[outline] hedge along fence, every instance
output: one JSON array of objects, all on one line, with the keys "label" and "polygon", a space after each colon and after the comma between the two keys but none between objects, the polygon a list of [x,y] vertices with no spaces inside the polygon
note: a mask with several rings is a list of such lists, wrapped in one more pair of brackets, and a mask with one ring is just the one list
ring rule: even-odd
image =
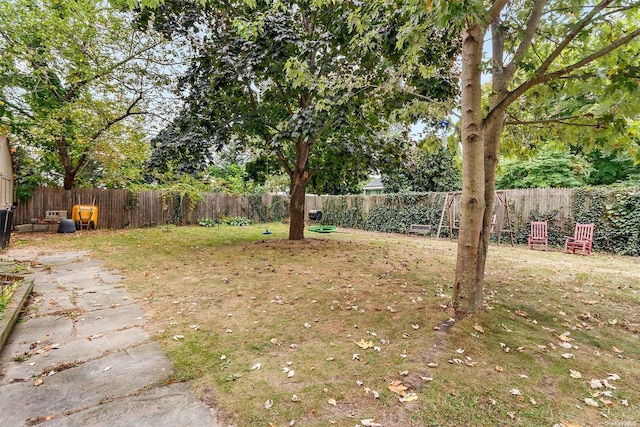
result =
[{"label": "hedge along fence", "polygon": [[[514,242],[526,245],[530,222],[544,220],[548,222],[549,244],[563,247],[566,235],[572,236],[576,222],[595,224],[594,249],[627,255],[640,256],[640,192],[635,188],[596,187],[592,188],[558,189],[529,189],[507,190]],[[306,207],[323,211],[323,223],[383,232],[404,233],[412,223],[432,225],[431,237],[436,235],[441,216],[446,193],[409,193],[369,196],[307,196]],[[449,229],[445,224],[440,236],[448,237]],[[504,233],[501,241],[506,241]]]},{"label": "hedge along fence", "polygon": [[404,233],[412,223],[429,224],[438,224],[446,193],[404,193],[396,194],[367,196],[361,195],[353,196],[312,196],[307,198],[306,206],[312,205],[323,211],[323,222],[350,228],[359,228],[374,231]]}]

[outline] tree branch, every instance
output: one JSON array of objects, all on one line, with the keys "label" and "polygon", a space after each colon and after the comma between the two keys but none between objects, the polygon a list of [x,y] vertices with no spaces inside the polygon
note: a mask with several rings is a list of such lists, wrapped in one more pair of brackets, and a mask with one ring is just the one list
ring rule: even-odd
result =
[{"label": "tree branch", "polygon": [[507,81],[510,81],[514,74],[516,69],[516,65],[522,60],[531,45],[542,16],[543,15],[544,7],[548,2],[548,0],[535,0],[533,5],[532,10],[526,25],[523,37],[510,63],[506,67],[506,76]]},{"label": "tree branch", "polygon": [[640,2],[637,1],[635,2],[625,6],[621,6],[613,10],[611,10],[603,14],[603,17],[633,9],[639,6]]},{"label": "tree branch", "polygon": [[499,18],[500,13],[508,2],[508,0],[495,0],[490,9],[489,8],[489,13],[490,23],[492,23]]},{"label": "tree branch", "polygon": [[276,78],[272,76],[271,78],[275,84],[279,91],[282,97],[285,104],[287,111],[292,117],[294,113],[288,98],[285,93],[284,89],[280,83]]},{"label": "tree branch", "polygon": [[274,152],[279,162],[283,167],[288,176],[291,177],[293,176],[293,172],[287,161],[287,160],[283,154],[279,149],[274,149]]},{"label": "tree branch", "polygon": [[534,75],[534,77],[508,93],[487,115],[484,121],[486,123],[492,120],[497,111],[504,111],[512,103],[532,87],[538,84],[544,83],[564,76],[602,57],[623,45],[629,42],[640,35],[640,28],[636,28],[635,30],[623,37],[580,60],[564,68],[551,73],[540,75]]},{"label": "tree branch", "polygon": [[254,95],[250,85],[248,82],[246,85],[249,96],[249,100],[251,107],[255,110],[257,110],[257,102]]},{"label": "tree branch", "polygon": [[[138,56],[158,46],[162,42],[158,41],[154,41],[154,42],[132,53],[126,57],[101,71],[95,74],[89,78],[80,80],[72,84],[69,88],[64,98],[64,102],[70,102],[74,97],[76,92],[84,86],[112,72],[116,69],[134,59]],[[86,52],[82,49],[83,54]]]},{"label": "tree branch", "polygon": [[132,111],[135,107],[143,98],[142,94],[138,94],[138,95],[132,102],[124,113],[108,121],[102,128],[97,131],[91,136],[91,140],[94,141],[115,124],[125,119],[130,116],[135,115],[141,115],[146,114],[146,111]]},{"label": "tree branch", "polygon": [[[145,111],[132,111],[136,104],[142,99],[142,95],[139,95],[132,103],[127,109],[127,111],[121,115],[108,121],[105,126],[97,131],[91,136],[91,140],[94,141],[110,128],[117,123],[131,116],[136,115],[142,115],[148,113]],[[89,157],[88,157],[90,149],[92,145],[89,145],[83,149],[82,153],[77,162],[75,167],[74,167],[72,172],[77,173],[88,163]]]},{"label": "tree branch", "polygon": [[509,121],[505,121],[505,125],[524,125],[547,124],[552,123],[566,125],[586,127],[598,127],[598,124],[582,123],[578,123],[568,122],[567,120],[577,119],[586,117],[583,115],[577,115],[560,118],[553,119],[549,119],[529,120],[523,121],[512,115],[509,116],[515,120]]},{"label": "tree branch", "polygon": [[603,0],[597,5],[579,21],[576,24],[571,31],[542,64],[535,73],[537,76],[545,73],[551,65],[560,55],[564,50],[577,36],[591,21],[600,11],[615,0]]}]

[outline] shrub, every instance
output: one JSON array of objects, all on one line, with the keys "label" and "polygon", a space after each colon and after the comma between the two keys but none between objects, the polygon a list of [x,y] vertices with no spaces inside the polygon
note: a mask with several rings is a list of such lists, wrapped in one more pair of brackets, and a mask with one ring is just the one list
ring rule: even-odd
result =
[{"label": "shrub", "polygon": [[206,227],[213,227],[218,224],[218,221],[210,218],[202,218],[198,220],[198,224],[201,226]]},{"label": "shrub", "polygon": [[237,217],[232,217],[224,220],[224,223],[228,225],[235,226],[247,226],[252,225],[253,221],[249,218]]}]

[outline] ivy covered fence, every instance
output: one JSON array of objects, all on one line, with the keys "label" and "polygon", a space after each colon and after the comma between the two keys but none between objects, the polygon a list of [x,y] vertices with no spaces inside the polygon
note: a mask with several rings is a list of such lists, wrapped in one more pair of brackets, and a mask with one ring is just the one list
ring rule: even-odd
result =
[{"label": "ivy covered fence", "polygon": [[[526,244],[530,221],[548,221],[549,244],[553,246],[564,246],[565,236],[572,236],[576,222],[595,223],[594,249],[624,255],[640,256],[640,190],[634,187],[591,187],[593,188],[507,190],[514,241],[518,244]],[[370,196],[307,196],[307,204],[323,211],[323,222],[347,228],[360,228],[365,230],[396,233],[405,233],[412,223],[431,225],[431,236],[436,237],[446,193],[407,193]],[[449,230],[445,220],[440,237],[449,237]],[[504,233],[501,241],[506,241]]]}]

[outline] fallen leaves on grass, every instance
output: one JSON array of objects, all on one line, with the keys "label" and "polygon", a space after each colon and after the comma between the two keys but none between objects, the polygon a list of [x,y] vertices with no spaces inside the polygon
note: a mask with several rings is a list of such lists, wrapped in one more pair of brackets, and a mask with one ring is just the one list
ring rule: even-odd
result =
[{"label": "fallen leaves on grass", "polygon": [[524,401],[524,398],[522,394],[519,389],[514,389],[516,388],[509,390],[509,394],[510,394],[522,402]]},{"label": "fallen leaves on grass", "polygon": [[361,341],[355,342],[355,343],[357,346],[363,349],[373,348],[374,346],[373,342],[371,340],[367,341],[366,341],[363,339],[359,340]]},{"label": "fallen leaves on grass", "polygon": [[606,374],[610,376],[607,377],[607,380],[611,381],[615,381],[620,379],[620,376],[614,373],[613,374],[609,373]]},{"label": "fallen leaves on grass", "polygon": [[511,333],[512,331],[511,329],[507,327],[503,322],[501,325],[501,326],[504,330],[505,329],[506,332]]},{"label": "fallen leaves on grass", "polygon": [[597,401],[591,398],[585,398],[584,401],[585,404],[589,406],[596,407],[600,406],[599,405]]},{"label": "fallen leaves on grass", "polygon": [[408,402],[415,401],[419,398],[418,397],[415,393],[408,393],[406,396],[402,397],[399,398],[399,401],[403,403]]},{"label": "fallen leaves on grass", "polygon": [[564,333],[558,336],[558,339],[565,342],[569,342],[573,341],[573,338],[570,337],[570,332],[564,332]]},{"label": "fallen leaves on grass", "polygon": [[361,425],[365,427],[382,427],[382,424],[380,424],[375,422],[374,419],[364,419],[360,421]]},{"label": "fallen leaves on grass", "polygon": [[582,425],[569,421],[561,421],[561,422],[554,424],[553,427],[582,427]]},{"label": "fallen leaves on grass", "polygon": [[392,392],[397,394],[403,397],[407,395],[406,390],[408,390],[408,387],[407,387],[400,382],[400,381],[397,380],[392,382],[388,385],[388,389]]}]

